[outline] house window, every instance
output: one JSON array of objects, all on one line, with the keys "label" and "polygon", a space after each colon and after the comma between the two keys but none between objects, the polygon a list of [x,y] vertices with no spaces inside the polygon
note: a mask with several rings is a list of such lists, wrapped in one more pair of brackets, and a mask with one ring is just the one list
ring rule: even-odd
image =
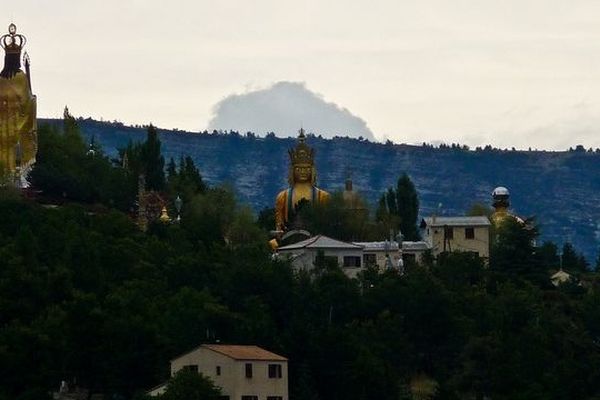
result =
[{"label": "house window", "polygon": [[465,228],[465,239],[474,239],[475,237],[475,232],[473,227],[467,227],[469,228]]},{"label": "house window", "polygon": [[344,256],[343,259],[343,267],[360,267],[361,265],[361,257],[357,256]]},{"label": "house window", "polygon": [[243,395],[241,398],[241,400],[258,400],[258,396],[252,395]]},{"label": "house window", "polygon": [[282,378],[282,366],[279,364],[269,364],[268,367],[268,377],[271,378]]},{"label": "house window", "polygon": [[365,266],[375,266],[376,264],[376,254],[364,254],[363,258],[363,262]]},{"label": "house window", "polygon": [[281,396],[267,396],[267,400],[283,400],[283,397]]},{"label": "house window", "polygon": [[445,227],[444,230],[444,235],[445,239],[453,239],[453,234],[454,232],[452,227]]},{"label": "house window", "polygon": [[230,400],[230,397],[228,396],[220,396],[219,395],[218,400]]},{"label": "house window", "polygon": [[246,363],[245,366],[245,374],[246,378],[252,378],[253,374],[252,364],[250,363]]},{"label": "house window", "polygon": [[188,371],[198,372],[198,365],[186,365],[181,369]]},{"label": "house window", "polygon": [[221,368],[220,366],[216,366],[216,375],[219,376],[221,375]]}]

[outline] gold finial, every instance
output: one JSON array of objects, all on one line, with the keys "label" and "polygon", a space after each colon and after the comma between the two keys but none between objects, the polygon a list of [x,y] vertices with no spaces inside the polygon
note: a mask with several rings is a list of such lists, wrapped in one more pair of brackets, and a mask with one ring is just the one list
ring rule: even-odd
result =
[{"label": "gold finial", "polygon": [[170,222],[171,220],[170,216],[168,214],[167,210],[165,206],[164,205],[161,211],[161,214],[159,218],[161,222],[166,223]]}]

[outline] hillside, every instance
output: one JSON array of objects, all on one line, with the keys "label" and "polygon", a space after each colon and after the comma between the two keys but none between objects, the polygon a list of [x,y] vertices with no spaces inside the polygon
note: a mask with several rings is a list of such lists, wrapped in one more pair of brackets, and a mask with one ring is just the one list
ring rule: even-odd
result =
[{"label": "hillside", "polygon": [[[600,154],[581,151],[559,152],[533,151],[529,152],[489,150],[471,151],[447,148],[440,149],[421,146],[382,144],[343,138],[327,139],[311,138],[308,143],[315,147],[319,186],[329,191],[342,190],[347,174],[351,174],[356,189],[374,203],[382,191],[393,184],[402,172],[407,172],[415,183],[420,197],[422,215],[428,215],[442,202],[442,215],[462,214],[475,202],[490,204],[490,193],[495,186],[503,185],[511,189],[513,209],[522,216],[536,216],[541,228],[542,240],[552,240],[559,243],[569,240],[587,256],[590,262],[594,261],[600,241]],[[285,187],[288,162],[287,149],[294,145],[294,139],[248,137],[235,134],[207,134],[160,130],[164,154],[168,157],[178,157],[183,154],[191,155],[208,182],[214,184],[226,182],[234,186],[242,201],[249,203],[256,209],[271,206],[277,191]],[[89,120],[80,120],[80,126],[87,137],[94,136],[109,154],[116,154],[116,149],[125,146],[129,140],[144,140],[145,129]],[[55,120],[41,120],[40,122],[59,123]]]}]

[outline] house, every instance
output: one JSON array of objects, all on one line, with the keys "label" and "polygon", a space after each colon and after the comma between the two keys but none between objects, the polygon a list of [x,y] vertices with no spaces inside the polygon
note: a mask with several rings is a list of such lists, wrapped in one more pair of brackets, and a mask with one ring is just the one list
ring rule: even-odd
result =
[{"label": "house", "polygon": [[[288,360],[284,357],[256,346],[212,344],[204,344],[170,361],[172,375],[183,369],[189,369],[197,372],[211,379],[216,386],[220,387],[223,395],[221,400],[289,400],[288,393]],[[160,385],[147,393],[152,396],[164,393],[167,385]]]},{"label": "house", "polygon": [[484,216],[475,216],[441,217],[435,216],[423,219],[420,225],[422,238],[425,241],[435,257],[444,252],[459,251],[477,253],[480,258],[489,259],[490,239],[490,220]]},{"label": "house", "polygon": [[285,257],[289,257],[293,267],[297,269],[304,269],[309,270],[313,269],[316,258],[319,252],[322,252],[326,260],[329,259],[341,266],[345,274],[351,278],[356,277],[359,272],[364,268],[363,259],[363,248],[361,245],[342,241],[331,238],[324,235],[318,235],[308,239],[292,244],[281,247],[277,249],[279,256]]},{"label": "house", "polygon": [[408,262],[420,262],[423,254],[428,248],[426,242],[402,242],[401,250],[397,241],[361,242],[345,242],[322,235],[318,235],[308,239],[292,244],[278,248],[278,257],[288,257],[294,268],[312,270],[318,253],[322,252],[325,258],[335,261],[346,275],[351,278],[357,277],[358,273],[369,267],[375,267],[381,271],[392,268],[400,269]]}]

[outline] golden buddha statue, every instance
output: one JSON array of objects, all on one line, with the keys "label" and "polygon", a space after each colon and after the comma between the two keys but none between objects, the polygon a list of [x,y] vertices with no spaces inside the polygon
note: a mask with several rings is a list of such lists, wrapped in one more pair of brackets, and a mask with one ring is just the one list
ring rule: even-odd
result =
[{"label": "golden buddha statue", "polygon": [[288,225],[290,213],[293,212],[300,201],[305,200],[314,204],[326,202],[330,196],[326,191],[320,189],[315,186],[316,178],[316,170],[314,164],[314,150],[305,143],[306,137],[303,129],[301,129],[298,138],[298,143],[295,148],[289,150],[290,162],[290,166],[288,176],[289,187],[278,194],[276,198],[275,211],[276,231],[284,231],[288,229]]},{"label": "golden buddha statue", "polygon": [[21,181],[25,176],[35,161],[37,150],[36,96],[32,95],[29,57],[25,54],[24,58],[25,72],[21,69],[21,52],[26,42],[24,35],[17,34],[17,27],[12,23],[9,27],[9,33],[0,37],[0,44],[5,52],[4,68],[0,73],[0,166],[4,175],[13,176]]}]

